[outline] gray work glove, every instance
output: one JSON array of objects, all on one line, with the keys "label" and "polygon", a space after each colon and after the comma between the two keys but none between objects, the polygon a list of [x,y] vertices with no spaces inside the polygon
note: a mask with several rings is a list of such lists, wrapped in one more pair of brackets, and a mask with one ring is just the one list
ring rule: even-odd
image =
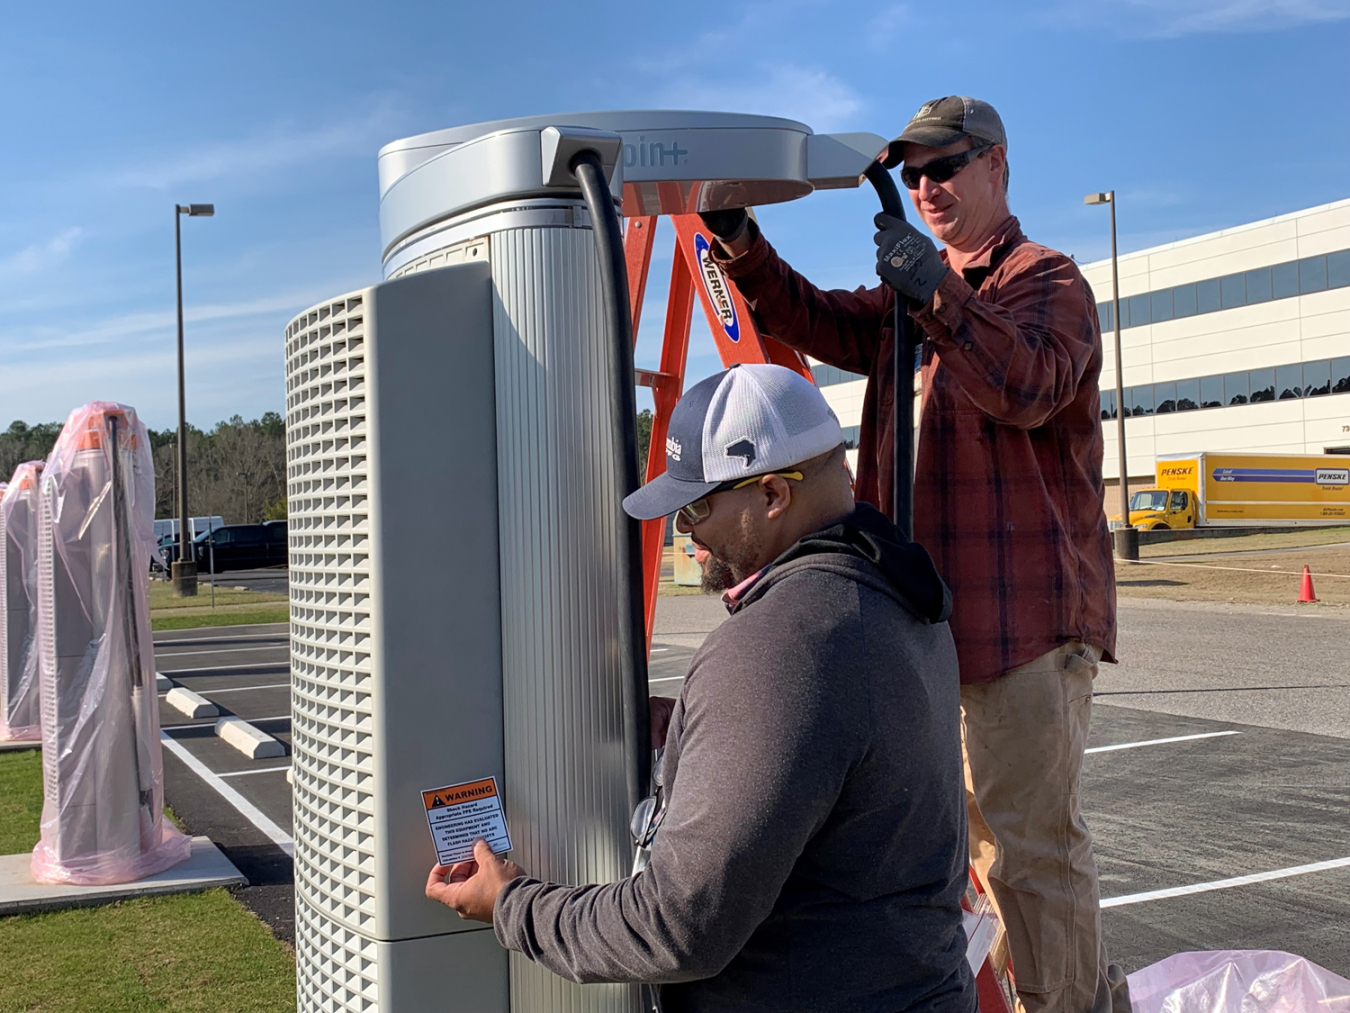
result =
[{"label": "gray work glove", "polygon": [[725,242],[731,242],[740,237],[748,227],[749,217],[745,208],[735,208],[735,209],[701,212],[700,217],[706,227],[715,237]]},{"label": "gray work glove", "polygon": [[899,294],[920,305],[928,304],[948,269],[931,240],[907,222],[884,213],[878,213],[874,220],[878,230],[874,238],[878,248],[877,274]]}]

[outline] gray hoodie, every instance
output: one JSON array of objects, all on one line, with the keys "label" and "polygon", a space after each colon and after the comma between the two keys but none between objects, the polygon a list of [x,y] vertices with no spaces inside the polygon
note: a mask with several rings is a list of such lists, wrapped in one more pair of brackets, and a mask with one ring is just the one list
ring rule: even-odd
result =
[{"label": "gray hoodie", "polygon": [[842,523],[796,543],[733,605],[731,617],[697,651],[670,724],[663,770],[669,805],[644,872],[618,883],[567,888],[523,877],[510,882],[497,899],[494,928],[500,941],[569,980],[659,983],[666,1013],[793,1011],[974,1013],[976,1003],[958,902],[967,882],[967,836],[960,747],[958,666],[946,619],[951,599],[922,547],[900,541],[895,528],[876,510],[862,505]]}]

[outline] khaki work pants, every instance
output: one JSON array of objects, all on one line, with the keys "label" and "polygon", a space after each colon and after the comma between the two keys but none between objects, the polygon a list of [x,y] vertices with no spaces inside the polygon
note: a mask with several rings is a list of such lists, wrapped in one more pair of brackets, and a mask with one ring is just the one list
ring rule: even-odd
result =
[{"label": "khaki work pants", "polygon": [[1018,994],[1026,1013],[1131,1013],[1123,970],[1108,963],[1102,940],[1097,871],[1092,852],[1092,839],[1078,806],[1080,774],[1090,722],[1093,685],[1101,652],[1095,648],[1071,641],[989,683],[962,686],[963,742],[972,864],[989,888],[1006,929]]}]

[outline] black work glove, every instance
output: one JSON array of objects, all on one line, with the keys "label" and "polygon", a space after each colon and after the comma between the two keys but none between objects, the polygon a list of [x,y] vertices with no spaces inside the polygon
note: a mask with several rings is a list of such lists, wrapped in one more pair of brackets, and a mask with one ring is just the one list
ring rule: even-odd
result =
[{"label": "black work glove", "polygon": [[907,222],[884,213],[878,213],[874,220],[878,230],[874,238],[878,248],[877,274],[899,294],[920,305],[928,304],[948,269],[931,240]]},{"label": "black work glove", "polygon": [[735,208],[735,209],[701,212],[700,217],[706,227],[715,237],[725,242],[732,242],[741,236],[748,227],[749,217],[745,208]]}]

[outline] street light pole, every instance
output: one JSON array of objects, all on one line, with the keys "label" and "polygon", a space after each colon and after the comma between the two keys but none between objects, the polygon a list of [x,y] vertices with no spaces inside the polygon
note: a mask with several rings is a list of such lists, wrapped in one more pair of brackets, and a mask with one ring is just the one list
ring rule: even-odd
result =
[{"label": "street light pole", "polygon": [[175,596],[197,596],[197,570],[192,545],[187,489],[187,469],[184,348],[181,253],[181,216],[213,216],[215,207],[210,204],[192,204],[185,206],[175,204],[175,248],[176,260],[178,424],[176,457],[177,505],[180,522],[177,557],[170,570]]},{"label": "street light pole", "polygon": [[1084,199],[1085,204],[1092,205],[1105,203],[1110,205],[1111,249],[1112,253],[1113,319],[1115,338],[1116,409],[1119,463],[1119,486],[1121,526],[1113,533],[1116,556],[1134,561],[1139,558],[1138,530],[1130,523],[1125,423],[1126,415],[1123,391],[1123,374],[1118,266],[1115,194],[1113,190],[1105,193],[1088,194]]}]

